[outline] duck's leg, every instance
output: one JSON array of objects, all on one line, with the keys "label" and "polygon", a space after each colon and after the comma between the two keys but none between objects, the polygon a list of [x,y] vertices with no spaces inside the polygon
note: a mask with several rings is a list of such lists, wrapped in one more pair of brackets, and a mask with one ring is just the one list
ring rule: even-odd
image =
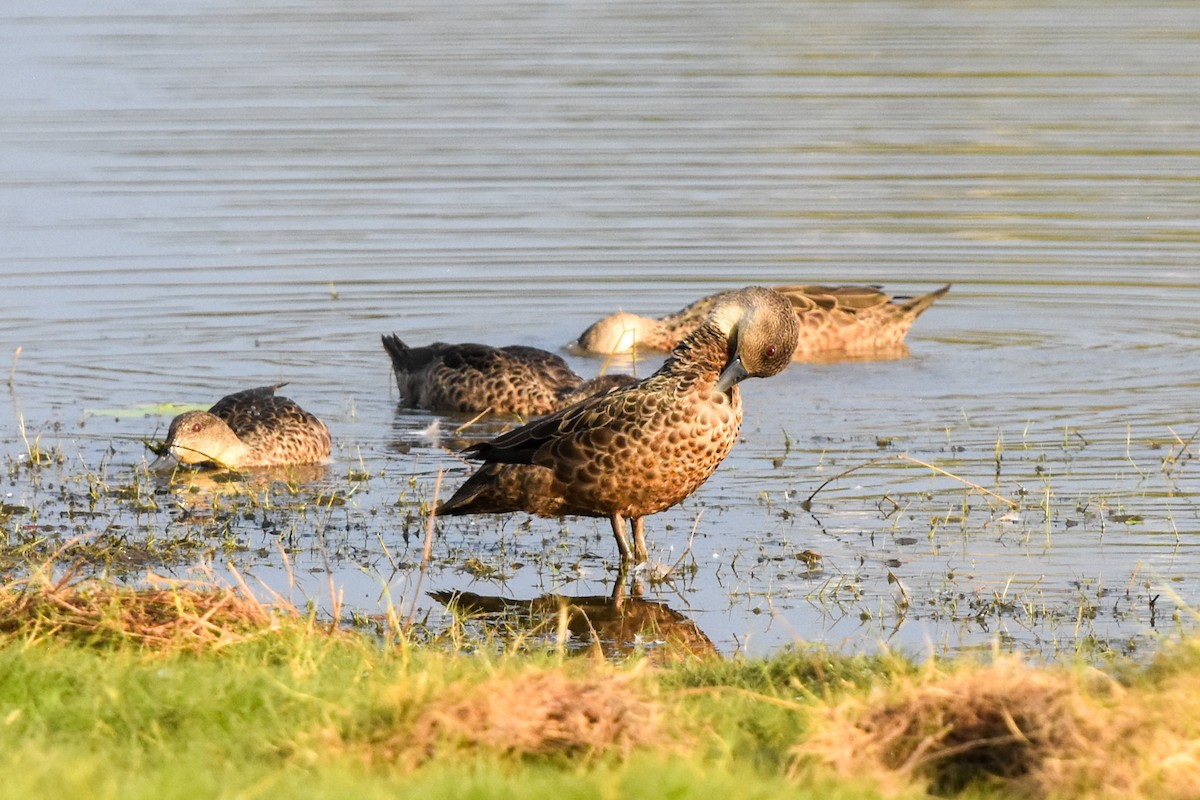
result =
[{"label": "duck's leg", "polygon": [[645,538],[643,517],[635,517],[633,520],[634,544],[634,555],[635,563],[645,563],[648,559],[648,553]]},{"label": "duck's leg", "polygon": [[613,513],[610,518],[614,535],[620,552],[622,565],[625,565],[632,561],[632,556],[625,532],[625,518],[619,513]]}]

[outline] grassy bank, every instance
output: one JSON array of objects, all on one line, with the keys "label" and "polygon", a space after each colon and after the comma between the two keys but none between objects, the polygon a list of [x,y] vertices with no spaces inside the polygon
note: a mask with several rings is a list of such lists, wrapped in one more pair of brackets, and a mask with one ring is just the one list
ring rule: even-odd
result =
[{"label": "grassy bank", "polygon": [[686,659],[668,667],[635,658],[618,665],[584,655],[475,646],[471,654],[444,644],[415,645],[401,634],[331,630],[290,608],[268,608],[232,589],[192,586],[134,590],[94,581],[53,583],[35,578],[4,588],[0,608],[0,797],[393,796],[450,797],[765,797],[990,796],[1190,797],[1200,778],[1200,682],[1191,679],[1200,663],[1200,645],[1179,645],[1150,666],[1102,671],[1082,666],[1028,666],[1006,657],[989,663],[912,663],[901,658],[834,655],[794,649],[767,660]]}]

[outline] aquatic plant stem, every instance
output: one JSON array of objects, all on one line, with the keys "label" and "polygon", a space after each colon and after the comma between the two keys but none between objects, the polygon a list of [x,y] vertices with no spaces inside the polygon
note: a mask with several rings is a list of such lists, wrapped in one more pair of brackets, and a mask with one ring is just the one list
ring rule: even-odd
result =
[{"label": "aquatic plant stem", "polygon": [[332,567],[330,563],[325,542],[325,531],[332,509],[332,496],[329,503],[326,507],[326,514],[324,520],[318,520],[316,532],[319,549],[327,578],[333,624],[337,625],[341,617],[341,593],[337,590]]},{"label": "aquatic plant stem", "polygon": [[686,557],[691,553],[699,522],[703,512],[703,508],[697,512],[689,537],[685,550],[681,553],[679,557],[666,572],[661,576],[664,580],[675,574]]},{"label": "aquatic plant stem", "polygon": [[993,492],[978,484],[963,478],[939,467],[906,454],[894,454],[876,458],[854,466],[829,478],[816,488],[800,506],[805,510],[810,510],[813,498],[829,484],[860,469],[889,461],[902,460],[924,467],[960,482],[980,492],[990,496],[1006,504],[1012,508],[1019,508],[1019,503]]},{"label": "aquatic plant stem", "polygon": [[423,555],[408,615],[406,619],[404,629],[406,633],[411,629],[424,578],[431,558],[433,535],[435,526],[438,497],[443,475],[443,471],[440,467],[436,477],[432,500],[429,512],[424,542]]},{"label": "aquatic plant stem", "polygon": [[17,346],[14,351],[13,356],[12,363],[7,383],[9,389],[11,390],[13,386],[18,362],[22,352],[23,348],[22,346]]},{"label": "aquatic plant stem", "polygon": [[454,430],[455,435],[461,435],[463,431],[485,418],[491,413],[490,407],[482,411],[456,428]]}]

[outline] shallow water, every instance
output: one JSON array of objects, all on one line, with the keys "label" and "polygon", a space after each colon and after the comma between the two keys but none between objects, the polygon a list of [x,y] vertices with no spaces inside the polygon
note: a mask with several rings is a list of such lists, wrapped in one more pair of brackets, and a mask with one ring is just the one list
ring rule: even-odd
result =
[{"label": "shallow water", "polygon": [[[456,589],[512,597],[607,594],[616,550],[603,520],[442,520],[429,573],[418,579],[423,523],[404,503],[431,499],[439,469],[449,492],[468,471],[449,446],[422,435],[436,415],[400,410],[378,334],[394,331],[412,343],[440,340],[560,347],[612,309],[662,314],[714,290],[754,283],[879,283],[895,294],[955,287],[914,326],[908,359],[794,366],[775,379],[746,383],[744,440],[713,478],[682,506],[647,520],[655,563],[691,566],[669,583],[648,582],[645,594],[693,620],[721,651],[770,652],[796,639],[856,650],[886,645],[921,652],[1002,645],[1047,654],[1076,647],[1143,651],[1194,622],[1186,608],[1200,605],[1196,450],[1200,281],[1200,104],[1200,6],[1152,2],[1131,16],[1122,4],[922,3],[358,3],[352,9],[305,1],[254,5],[195,0],[162,10],[125,2],[16,3],[0,7],[0,224],[0,341],[13,378],[3,424],[4,502],[41,510],[4,520],[11,547],[37,523],[47,537],[213,534],[184,498],[160,492],[157,512],[115,506],[81,524],[67,514],[76,485],[12,467],[27,451],[20,432],[67,455],[63,471],[128,486],[170,417],[140,409],[165,402],[207,403],[236,388],[288,380],[287,394],[328,420],[338,458],[312,486],[347,499],[330,512],[236,517],[210,561],[330,609],[330,582],[346,613],[382,614],[388,599],[439,624],[443,611],[425,592]],[[907,460],[871,461],[906,454],[1019,503],[1019,509]],[[597,373],[602,362],[569,356],[581,374]],[[153,566],[186,575],[190,562]]]}]

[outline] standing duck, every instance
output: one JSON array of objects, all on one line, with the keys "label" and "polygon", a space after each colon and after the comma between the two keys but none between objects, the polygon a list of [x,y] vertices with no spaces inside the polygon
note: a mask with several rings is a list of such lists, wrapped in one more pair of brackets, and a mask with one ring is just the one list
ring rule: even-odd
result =
[{"label": "standing duck", "polygon": [[[792,358],[797,361],[828,360],[840,357],[892,357],[906,353],[903,341],[915,320],[930,306],[949,291],[949,285],[915,298],[895,298],[871,286],[846,286],[792,285],[772,287],[791,302],[800,325],[800,332]],[[701,323],[712,308],[726,293],[718,293],[701,299],[674,313],[655,319],[619,312],[594,323],[578,339],[578,347],[585,352],[607,355],[632,352],[636,350],[668,351]]]},{"label": "standing duck", "polygon": [[274,393],[286,383],[243,390],[223,397],[207,411],[191,411],[178,415],[171,421],[165,448],[184,465],[207,464],[233,469],[314,463],[326,460],[331,452],[331,438],[326,424],[291,400]]},{"label": "standing duck", "polygon": [[382,342],[391,359],[402,401],[409,407],[445,412],[471,412],[512,413],[527,417],[546,414],[608,389],[633,383],[636,379],[627,375],[605,375],[586,381],[574,372],[562,358],[545,350],[524,346],[494,347],[475,343],[452,344],[438,342],[422,347],[410,347],[394,335],[382,335]]},{"label": "standing duck", "polygon": [[[609,518],[623,562],[647,560],[643,518],[679,503],[702,485],[732,449],[741,428],[742,408],[738,383],[746,377],[767,377],[784,370],[795,347],[799,326],[790,301],[768,288],[750,287],[720,296],[702,323],[676,346],[658,372],[630,386],[593,397],[463,451],[470,457],[484,460],[482,465],[437,512],[440,516],[524,511],[543,516],[577,515]],[[632,550],[626,536],[626,518],[632,522],[634,542]]]}]

